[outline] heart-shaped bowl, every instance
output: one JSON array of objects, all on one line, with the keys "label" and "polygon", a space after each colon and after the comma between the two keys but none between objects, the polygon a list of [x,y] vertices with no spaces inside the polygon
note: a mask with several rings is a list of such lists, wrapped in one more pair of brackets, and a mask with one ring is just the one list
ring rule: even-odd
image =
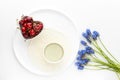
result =
[{"label": "heart-shaped bowl", "polygon": [[[49,9],[42,9],[40,10],[34,11],[28,15],[32,17],[33,17],[34,21],[35,20],[41,21],[44,25],[43,31],[37,36],[35,38],[25,41],[19,30],[16,30],[14,39],[13,43],[13,47],[15,55],[20,64],[26,69],[33,73],[40,75],[46,76],[55,75],[62,72],[66,71],[71,65],[75,59],[77,51],[79,47],[79,40],[77,30],[75,25],[72,19],[70,18],[62,12],[60,11]],[[59,61],[56,63],[52,63],[46,60],[43,55],[44,54],[44,50],[47,45],[51,43],[56,43],[61,45],[64,49],[64,55],[61,61]]]}]

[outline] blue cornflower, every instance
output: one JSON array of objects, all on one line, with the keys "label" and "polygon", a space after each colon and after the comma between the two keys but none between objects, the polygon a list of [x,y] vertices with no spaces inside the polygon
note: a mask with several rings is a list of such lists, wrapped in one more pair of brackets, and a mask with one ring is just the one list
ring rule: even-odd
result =
[{"label": "blue cornflower", "polygon": [[78,59],[78,61],[82,59],[82,56],[78,56],[76,59],[77,61]]},{"label": "blue cornflower", "polygon": [[78,55],[79,58],[76,58],[77,60],[80,59],[79,60],[83,58],[85,56],[86,52],[86,50],[82,50],[80,51],[79,49],[78,53],[79,57]]},{"label": "blue cornflower", "polygon": [[76,66],[80,66],[82,64],[80,62],[76,62],[75,64]]},{"label": "blue cornflower", "polygon": [[97,37],[94,33],[92,36],[93,40],[97,40]]},{"label": "blue cornflower", "polygon": [[90,29],[86,29],[86,33],[89,35],[91,35],[91,33]]},{"label": "blue cornflower", "polygon": [[78,60],[81,65],[84,65],[88,63],[89,61],[89,59],[81,59],[79,60]]},{"label": "blue cornflower", "polygon": [[99,33],[97,31],[93,31],[93,34],[97,36],[98,37],[99,37]]},{"label": "blue cornflower", "polygon": [[94,54],[94,50],[89,46],[87,46],[86,49],[86,53],[90,54]]},{"label": "blue cornflower", "polygon": [[81,51],[79,49],[78,54],[79,55],[81,55]]},{"label": "blue cornflower", "polygon": [[94,54],[95,53],[93,49],[91,49],[90,52],[92,54]]},{"label": "blue cornflower", "polygon": [[90,50],[86,50],[86,53],[89,54],[90,54]]},{"label": "blue cornflower", "polygon": [[82,40],[81,40],[81,44],[85,46],[88,44],[84,41]]},{"label": "blue cornflower", "polygon": [[80,51],[79,49],[78,54],[80,55],[84,55],[86,52],[86,50],[82,50]]},{"label": "blue cornflower", "polygon": [[90,33],[88,29],[88,32],[84,33],[82,33],[82,35],[87,41],[87,42],[91,43],[90,37]]},{"label": "blue cornflower", "polygon": [[86,62],[82,59],[78,60],[81,65],[82,65]]},{"label": "blue cornflower", "polygon": [[91,50],[92,49],[89,45],[88,47],[87,45],[86,50]]},{"label": "blue cornflower", "polygon": [[83,70],[84,68],[84,66],[80,65],[79,67],[78,65],[78,70]]},{"label": "blue cornflower", "polygon": [[86,33],[82,33],[82,35],[84,38],[89,39],[89,35]]},{"label": "blue cornflower", "polygon": [[92,49],[90,50],[86,50],[87,54],[94,54],[94,50]]},{"label": "blue cornflower", "polygon": [[85,65],[86,64],[91,60],[87,59],[82,59],[82,63]]}]

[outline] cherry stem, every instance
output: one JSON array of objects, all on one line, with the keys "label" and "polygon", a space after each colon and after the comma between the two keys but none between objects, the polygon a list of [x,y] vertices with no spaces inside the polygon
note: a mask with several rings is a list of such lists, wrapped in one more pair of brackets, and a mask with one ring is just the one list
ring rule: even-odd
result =
[{"label": "cherry stem", "polygon": [[23,18],[25,16],[22,14],[21,18]]},{"label": "cherry stem", "polygon": [[20,28],[18,27],[16,28],[20,30]]}]

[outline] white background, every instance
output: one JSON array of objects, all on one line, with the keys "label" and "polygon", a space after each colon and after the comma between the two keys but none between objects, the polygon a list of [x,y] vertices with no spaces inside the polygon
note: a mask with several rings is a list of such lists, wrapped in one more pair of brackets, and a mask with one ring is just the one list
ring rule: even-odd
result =
[{"label": "white background", "polygon": [[16,25],[16,20],[18,16],[19,18],[22,14],[26,13],[30,13],[32,11],[40,9],[55,9],[59,11],[62,11],[67,14],[74,20],[80,34],[83,31],[87,28],[89,28],[93,30],[97,30],[101,33],[101,37],[104,42],[106,45],[116,58],[120,58],[120,51],[119,47],[120,43],[119,44],[120,38],[120,30],[119,32],[120,26],[120,0],[18,0],[0,0],[0,80],[117,80],[117,78],[115,74],[111,72],[107,71],[92,71],[90,70],[78,71],[74,65],[74,64],[64,73],[61,75],[54,77],[50,77],[48,78],[35,75],[26,70],[19,64],[14,55],[12,47],[12,43],[13,37],[15,33]]}]

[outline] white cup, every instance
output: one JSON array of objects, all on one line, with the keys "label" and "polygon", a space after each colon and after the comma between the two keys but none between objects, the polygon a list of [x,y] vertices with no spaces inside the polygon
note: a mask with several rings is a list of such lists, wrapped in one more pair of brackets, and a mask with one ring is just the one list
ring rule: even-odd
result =
[{"label": "white cup", "polygon": [[43,56],[45,60],[49,63],[60,63],[62,61],[64,54],[64,50],[62,46],[60,44],[56,43],[51,43],[49,44],[45,47]]}]

